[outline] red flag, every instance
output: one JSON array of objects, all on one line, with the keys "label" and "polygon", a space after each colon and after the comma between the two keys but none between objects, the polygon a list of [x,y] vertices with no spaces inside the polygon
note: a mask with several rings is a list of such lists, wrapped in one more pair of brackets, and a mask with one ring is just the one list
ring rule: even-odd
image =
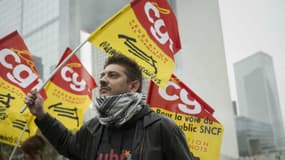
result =
[{"label": "red flag", "polygon": [[151,106],[165,109],[172,112],[184,114],[189,115],[196,116],[200,118],[207,118],[211,120],[216,121],[214,117],[211,115],[214,113],[214,109],[211,107],[196,94],[181,81],[174,75],[172,74],[171,78],[164,89],[160,88],[153,83],[151,81],[148,94],[147,103]]},{"label": "red flag", "polygon": [[111,56],[114,54],[122,54],[136,61],[141,68],[143,75],[149,78],[158,85],[162,87],[164,86],[171,76],[173,72],[175,64],[173,55],[181,48],[179,35],[175,15],[168,4],[167,0],[136,0],[128,4],[97,29],[89,36],[88,41]]},{"label": "red flag", "polygon": [[[76,55],[72,55],[72,57],[58,70],[45,87],[46,92],[48,97],[44,103],[47,111],[56,118],[63,123],[66,127],[72,131],[75,131],[79,129],[83,123],[83,116],[86,110],[91,103],[92,99],[92,92],[96,85],[95,81],[91,75],[87,71],[79,60]],[[72,50],[67,49],[61,58],[58,65],[67,57],[71,54]]]},{"label": "red flag", "polygon": [[131,1],[131,5],[135,14],[137,18],[140,22],[142,26],[146,29],[151,38],[156,44],[158,46],[169,56],[173,59],[173,55],[177,53],[181,48],[181,46],[176,17],[170,6],[166,0],[162,0],[158,1],[154,0],[136,0],[132,2]]},{"label": "red flag", "polygon": [[202,160],[218,160],[220,157],[220,150],[224,128],[213,115],[214,109],[205,102],[196,94],[176,77],[173,74],[171,78],[164,89],[159,88],[151,82],[148,96],[147,101],[154,111],[160,114],[165,115],[174,120],[184,133],[190,149],[196,157],[198,157]]},{"label": "red flag", "polygon": [[[36,129],[35,125],[31,120],[32,116],[29,112],[25,112],[21,114],[19,111],[21,107],[25,105],[24,102],[25,95],[32,89],[36,87],[40,84],[40,79],[36,67],[28,50],[23,40],[16,30],[0,40],[0,106],[0,142],[15,145],[19,136],[24,132],[21,142],[22,142],[30,136],[36,133]],[[44,94],[41,95],[45,98]]]},{"label": "red flag", "polygon": [[10,83],[19,87],[24,93],[28,93],[31,89],[40,84],[40,79],[38,75],[38,72],[30,54],[23,40],[20,36],[17,31],[16,31],[1,39],[0,40],[0,66],[1,70],[0,75],[3,79]]},{"label": "red flag", "polygon": [[[54,83],[66,90],[72,93],[81,95],[85,94],[92,98],[92,90],[97,86],[95,81],[91,75],[89,74],[76,55],[73,55],[67,63],[60,69],[58,73],[55,74],[51,80]],[[62,56],[57,66],[73,51],[70,49],[68,47]]]}]

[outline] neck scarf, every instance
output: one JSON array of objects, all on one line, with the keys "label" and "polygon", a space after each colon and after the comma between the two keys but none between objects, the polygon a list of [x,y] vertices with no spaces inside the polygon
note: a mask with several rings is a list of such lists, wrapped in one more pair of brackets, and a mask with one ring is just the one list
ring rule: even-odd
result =
[{"label": "neck scarf", "polygon": [[127,93],[118,95],[110,96],[104,96],[96,98],[95,102],[95,106],[96,116],[101,124],[103,125],[114,126],[118,127],[121,126],[129,120],[140,111],[145,103],[145,97],[143,94],[134,92],[136,93],[130,92],[132,93]]}]

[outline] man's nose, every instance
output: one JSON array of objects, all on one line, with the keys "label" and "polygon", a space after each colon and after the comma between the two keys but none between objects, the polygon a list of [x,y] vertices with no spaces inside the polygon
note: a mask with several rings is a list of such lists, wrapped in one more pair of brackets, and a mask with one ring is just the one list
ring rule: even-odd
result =
[{"label": "man's nose", "polygon": [[102,76],[102,78],[101,76],[99,81],[101,86],[105,86],[107,84],[107,80],[106,76]]}]

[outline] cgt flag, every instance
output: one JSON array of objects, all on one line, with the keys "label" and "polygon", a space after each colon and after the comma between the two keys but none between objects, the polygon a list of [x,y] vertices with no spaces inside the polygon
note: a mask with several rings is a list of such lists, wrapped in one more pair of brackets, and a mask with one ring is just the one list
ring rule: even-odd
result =
[{"label": "cgt flag", "polygon": [[176,113],[186,114],[191,115],[202,118],[213,118],[212,120],[214,120],[213,116],[211,115],[214,113],[214,109],[211,107],[206,103],[196,94],[182,82],[174,75],[173,74],[171,78],[168,82],[165,89],[160,88],[153,83],[150,83],[150,88],[148,93],[149,97],[148,102],[155,106],[159,106],[163,107],[163,108]]},{"label": "cgt flag", "polygon": [[[53,76],[46,86],[45,88],[48,98],[45,100],[44,105],[49,113],[56,118],[62,122],[69,130],[74,131],[78,130],[83,123],[83,115],[87,108],[91,103],[92,96],[92,92],[96,85],[95,81],[91,75],[87,71],[81,63],[77,56],[73,55],[67,62],[64,66],[59,69],[57,73]],[[71,53],[71,49],[67,49],[61,58],[58,65]]]},{"label": "cgt flag", "polygon": [[169,79],[173,71],[175,65],[173,56],[181,49],[180,41],[176,19],[174,14],[166,0],[134,0],[122,9],[91,34],[88,41],[99,48],[104,51],[109,55],[118,54],[123,54],[128,57],[135,60],[141,67],[144,75],[149,78],[159,86],[163,87]]},{"label": "cgt flag", "polygon": [[218,120],[213,117],[214,109],[205,102],[196,94],[184,84],[176,77],[173,74],[172,76],[166,85],[164,89],[158,87],[152,83],[150,85],[147,99],[147,103],[152,107],[155,112],[165,115],[174,120],[179,127],[181,128],[185,135],[190,149],[193,154],[201,160],[219,160],[220,154],[220,150],[222,139],[223,131],[223,127]]},{"label": "cgt flag", "polygon": [[0,39],[0,103],[0,142],[12,145],[16,145],[17,140],[19,136],[23,133],[23,137],[21,139],[20,144],[25,140],[36,132],[36,126],[32,120],[32,116],[29,111],[23,113],[19,113],[20,108],[24,105],[24,99],[27,93],[34,88],[40,85],[40,81],[36,67],[28,50],[23,40],[17,31],[11,33],[5,37]]}]

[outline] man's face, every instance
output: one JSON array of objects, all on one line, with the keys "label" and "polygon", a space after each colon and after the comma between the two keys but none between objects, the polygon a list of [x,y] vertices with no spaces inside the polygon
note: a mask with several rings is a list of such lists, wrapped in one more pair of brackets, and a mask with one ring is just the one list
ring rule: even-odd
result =
[{"label": "man's face", "polygon": [[107,96],[116,95],[132,91],[135,91],[132,86],[132,82],[128,82],[128,80],[127,76],[125,72],[125,68],[123,66],[116,64],[111,64],[107,66],[106,66],[103,72],[101,73],[100,78],[100,92],[99,90],[100,96]]}]

